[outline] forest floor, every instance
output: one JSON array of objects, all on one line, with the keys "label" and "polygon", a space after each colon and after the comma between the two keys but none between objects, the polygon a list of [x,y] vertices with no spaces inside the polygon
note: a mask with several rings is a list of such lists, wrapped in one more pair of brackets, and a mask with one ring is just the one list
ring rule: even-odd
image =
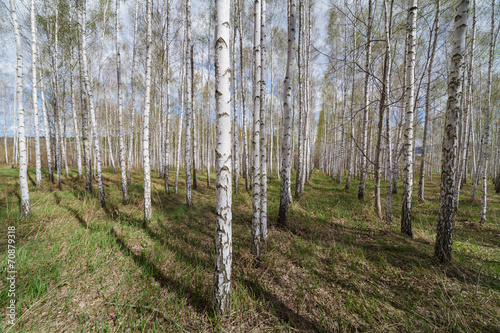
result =
[{"label": "forest floor", "polygon": [[[0,166],[0,268],[0,284],[1,332],[226,332],[267,332],[271,331],[330,332],[344,331],[403,332],[417,331],[500,332],[500,195],[489,192],[487,223],[479,224],[480,198],[470,199],[471,183],[465,185],[455,221],[452,264],[442,266],[433,257],[439,201],[439,178],[427,183],[425,203],[417,202],[415,186],[413,204],[413,240],[399,233],[401,191],[393,198],[393,223],[387,224],[373,214],[373,184],[369,183],[365,201],[357,200],[357,181],[353,181],[350,192],[321,172],[315,170],[302,198],[292,204],[288,230],[275,227],[279,202],[279,179],[269,181],[268,211],[270,228],[267,250],[257,262],[250,254],[252,200],[241,178],[240,192],[233,197],[233,251],[232,307],[229,315],[217,319],[212,310],[212,292],[214,257],[215,206],[214,174],[211,188],[207,188],[205,176],[198,175],[198,188],[193,195],[194,207],[189,210],[185,204],[184,180],[181,176],[179,194],[165,195],[163,181],[153,172],[153,220],[145,227],[143,223],[143,173],[133,173],[130,204],[124,205],[121,200],[120,175],[106,168],[104,176],[107,204],[105,210],[100,207],[95,189],[93,195],[84,191],[84,180],[77,179],[75,170],[63,178],[62,190],[46,182],[41,190],[34,187],[34,168],[29,168],[32,215],[31,220],[19,222],[19,196],[18,171],[7,166]],[[7,226],[16,226],[16,283],[17,317],[15,326],[7,325],[6,315],[9,298],[7,294]],[[170,172],[171,190],[175,172]]]}]

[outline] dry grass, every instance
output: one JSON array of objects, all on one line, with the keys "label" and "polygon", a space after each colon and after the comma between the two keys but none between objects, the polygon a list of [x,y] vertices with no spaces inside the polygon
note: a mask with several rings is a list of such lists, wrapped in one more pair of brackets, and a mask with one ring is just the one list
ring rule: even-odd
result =
[{"label": "dry grass", "polygon": [[[275,228],[279,199],[279,180],[270,181],[269,212],[270,230],[267,251],[258,261],[250,255],[251,197],[240,183],[240,193],[234,195],[232,307],[230,314],[221,318],[214,317],[211,298],[214,260],[213,235],[215,228],[215,189],[206,187],[205,177],[199,177],[199,187],[193,197],[195,208],[187,209],[182,178],[179,193],[167,195],[163,192],[163,183],[156,175],[153,179],[153,221],[145,226],[142,219],[142,173],[134,173],[129,205],[122,205],[119,175],[107,169],[105,175],[107,206],[100,209],[95,193],[85,193],[83,181],[76,179],[74,169],[69,178],[65,177],[62,192],[50,183],[39,190],[30,185],[34,217],[25,222],[18,222],[19,189],[16,171],[2,165],[0,169],[0,215],[2,231],[15,224],[19,241],[17,251],[18,285],[18,323],[12,328],[6,324],[4,313],[0,331],[55,332],[79,331],[120,332],[200,332],[238,331],[243,332],[293,331],[311,332],[362,331],[389,332],[414,331],[464,331],[499,332],[500,325],[500,196],[490,193],[488,223],[478,224],[479,200],[469,200],[470,184],[463,189],[454,236],[454,259],[451,265],[441,266],[432,258],[438,207],[438,182],[428,184],[425,203],[414,202],[414,240],[403,236],[398,231],[400,195],[394,196],[394,222],[388,225],[373,215],[373,200],[357,201],[355,181],[350,192],[316,170],[301,199],[292,205],[290,227],[286,230]],[[0,239],[1,265],[6,263],[6,236]],[[0,304],[5,310],[8,298],[1,278]]]}]

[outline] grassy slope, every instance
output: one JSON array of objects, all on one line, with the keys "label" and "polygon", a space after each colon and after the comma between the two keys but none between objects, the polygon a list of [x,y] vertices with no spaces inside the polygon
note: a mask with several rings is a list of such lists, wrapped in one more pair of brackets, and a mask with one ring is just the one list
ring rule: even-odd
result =
[{"label": "grassy slope", "polygon": [[[142,222],[142,173],[134,173],[130,205],[122,205],[118,175],[106,169],[105,180],[108,206],[105,210],[100,208],[96,196],[85,192],[83,182],[76,179],[74,169],[69,178],[65,178],[62,192],[50,183],[38,191],[30,184],[33,217],[30,221],[19,223],[19,189],[17,171],[1,165],[0,176],[0,254],[2,269],[6,262],[6,232],[8,224],[17,226],[17,261],[18,323],[11,331],[43,332],[74,331],[242,331],[411,331],[500,331],[500,195],[489,194],[488,224],[477,224],[480,200],[469,200],[470,183],[463,190],[454,233],[454,262],[447,266],[438,265],[432,258],[438,207],[438,178],[427,186],[427,202],[420,203],[414,198],[414,240],[403,237],[398,231],[401,200],[398,194],[393,201],[394,222],[388,226],[373,215],[373,197],[359,203],[356,197],[356,181],[349,193],[322,173],[315,171],[303,197],[292,206],[289,231],[274,228],[279,204],[279,180],[273,179],[269,184],[269,219],[271,223],[268,247],[260,262],[255,262],[250,255],[251,197],[244,190],[234,196],[233,217],[233,302],[230,316],[216,319],[210,311],[214,256],[213,248],[215,191],[207,188],[201,176],[199,190],[194,192],[195,207],[189,211],[185,205],[183,182],[179,194],[164,195],[161,180],[153,176],[153,222],[145,227]],[[0,308],[5,309],[8,299],[5,286],[5,269],[1,270]],[[28,171],[33,184],[34,169]],[[4,310],[1,325],[6,325]]]}]

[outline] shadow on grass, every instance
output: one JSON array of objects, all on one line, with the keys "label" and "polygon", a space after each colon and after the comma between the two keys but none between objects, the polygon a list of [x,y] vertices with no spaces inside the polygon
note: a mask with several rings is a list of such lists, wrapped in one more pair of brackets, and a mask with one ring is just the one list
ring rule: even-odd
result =
[{"label": "shadow on grass", "polygon": [[[134,253],[131,248],[129,248],[124,240],[120,236],[114,227],[111,232],[120,248],[126,255],[131,257],[137,265],[141,267],[146,275],[151,275],[161,286],[170,290],[178,294],[179,298],[184,298],[198,313],[213,316],[213,311],[211,301],[207,300],[207,296],[193,289],[189,284],[176,281],[169,277],[157,266],[146,257],[143,251],[139,254]],[[184,290],[188,293],[186,295],[181,292]]]},{"label": "shadow on grass", "polygon": [[297,329],[309,332],[328,332],[329,330],[323,327],[318,323],[309,320],[291,309],[284,303],[271,293],[263,289],[261,285],[256,281],[246,280],[240,281],[248,290],[255,300],[265,300],[275,312],[276,316],[283,322],[287,323]]}]

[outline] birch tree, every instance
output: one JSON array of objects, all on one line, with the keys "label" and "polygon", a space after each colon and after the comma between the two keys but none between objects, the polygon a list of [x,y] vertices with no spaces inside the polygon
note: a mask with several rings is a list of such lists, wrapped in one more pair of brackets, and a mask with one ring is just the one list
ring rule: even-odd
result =
[{"label": "birch tree", "polygon": [[145,84],[146,88],[145,95],[145,102],[143,116],[143,152],[144,186],[144,222],[146,223],[150,221],[152,217],[151,196],[151,180],[150,157],[150,115],[151,93],[151,63],[152,41],[152,0],[147,0],[146,12],[147,28],[146,51],[146,63]]},{"label": "birch tree", "polygon": [[292,149],[291,145],[292,137],[292,78],[292,68],[296,29],[296,0],[289,0],[288,27],[288,35],[287,58],[283,97],[283,122],[282,153],[281,177],[280,198],[280,202],[278,220],[278,224],[282,227],[287,226],[290,201],[289,191],[291,178],[291,169]]},{"label": "birch tree", "polygon": [[430,117],[431,91],[432,71],[437,43],[439,27],[440,4],[440,0],[436,0],[436,9],[434,22],[433,27],[434,36],[432,38],[432,48],[430,51],[430,56],[427,71],[426,100],[425,98],[425,114],[424,127],[421,158],[420,171],[419,183],[418,198],[420,201],[424,201],[425,168],[426,163],[428,130]]},{"label": "birch tree", "polygon": [[120,23],[120,0],[116,0],[116,20],[115,24],[116,32],[116,55],[117,77],[117,91],[118,113],[119,141],[119,152],[121,175],[122,188],[123,202],[128,203],[129,199],[127,185],[127,177],[126,158],[125,137],[124,128],[122,95],[121,86],[121,60],[120,56],[121,48]]},{"label": "birch tree", "polygon": [[131,113],[131,124],[129,142],[128,158],[127,179],[127,184],[130,185],[131,183],[131,174],[132,164],[134,135],[135,119],[135,112],[136,108],[135,97],[135,67],[136,63],[137,43],[138,19],[138,6],[139,0],[136,0],[135,3],[134,28],[134,33],[133,46],[132,57],[131,82],[131,106],[132,104]]},{"label": "birch tree", "polygon": [[193,99],[192,84],[192,69],[191,54],[192,48],[191,19],[191,0],[186,0],[186,59],[185,57],[186,65],[186,70],[185,75],[186,83],[185,87],[186,91],[186,98],[185,102],[186,116],[185,153],[185,166],[186,188],[186,202],[188,207],[193,207],[192,196],[191,170],[192,144],[191,140],[192,104]]},{"label": "birch tree", "polygon": [[[382,85],[382,89],[379,107],[379,114],[378,131],[376,147],[375,162],[375,208],[376,214],[380,217],[382,217],[381,199],[381,183],[380,185],[382,174],[382,134],[384,130],[384,122],[385,114],[389,107],[389,93],[390,89],[389,84],[390,84],[389,80],[391,67],[391,45],[390,34],[392,19],[392,5],[393,1],[391,1],[391,13],[388,15],[387,5],[387,1],[384,0],[384,12],[385,20],[384,24],[385,30],[385,51],[383,67]],[[387,216],[390,220],[390,211]],[[387,111],[387,116],[389,119],[390,116]],[[386,136],[390,136],[389,130]],[[390,210],[390,204],[386,207]],[[390,145],[388,149],[390,150]]]},{"label": "birch tree", "polygon": [[236,29],[236,24],[237,18],[236,11],[240,10],[236,6],[236,10],[233,14],[233,34],[231,44],[231,63],[232,73],[231,78],[232,90],[233,114],[233,130],[232,134],[233,148],[233,154],[232,159],[234,167],[233,168],[233,176],[234,190],[237,194],[239,190],[239,132],[238,113],[237,109],[236,88],[236,82],[235,78],[236,74],[235,60],[236,54],[236,36],[238,29]]},{"label": "birch tree", "polygon": [[[46,106],[45,94],[44,90],[43,79],[40,85],[41,100],[42,110],[42,114],[44,126],[44,132],[46,151],[47,163],[48,173],[48,177],[49,181],[53,183],[54,179],[53,178],[52,157],[51,150],[51,144],[49,127],[48,122],[48,118]],[[42,74],[42,72],[40,69],[41,64],[40,57],[40,53],[37,45],[37,53],[38,59],[39,73]]]},{"label": "birch tree", "polygon": [[260,100],[260,167],[261,171],[260,190],[260,234],[261,248],[265,249],[267,238],[267,146],[266,123],[266,114],[265,95],[266,91],[265,74],[265,60],[266,50],[265,43],[266,35],[265,31],[266,11],[266,0],[261,0],[261,24],[260,39],[261,51]]},{"label": "birch tree", "polygon": [[216,255],[214,279],[214,304],[217,315],[222,315],[230,309],[230,301],[232,253],[232,209],[231,158],[231,105],[230,82],[231,73],[229,53],[230,33],[230,0],[216,0],[215,63],[215,75],[216,83],[215,92],[217,117],[216,162],[216,217],[215,250]]},{"label": "birch tree", "polygon": [[38,106],[37,85],[37,40],[36,17],[36,13],[35,4],[34,0],[31,0],[31,17],[32,51],[32,88],[33,108],[35,128],[35,148],[36,170],[36,185],[39,189],[42,185],[41,163],[40,148],[40,144],[39,121]]},{"label": "birch tree", "polygon": [[170,121],[170,87],[169,48],[170,19],[170,0],[167,0],[166,4],[167,8],[166,34],[166,39],[165,43],[166,49],[165,53],[166,53],[166,89],[166,117],[165,138],[165,142],[164,171],[164,177],[165,193],[170,195],[169,184],[169,172],[170,166],[169,162],[170,156],[170,135],[169,131]]},{"label": "birch tree", "polygon": [[367,169],[367,157],[368,137],[367,132],[369,105],[369,84],[370,74],[371,52],[371,48],[372,40],[371,40],[373,17],[372,19],[373,4],[373,0],[369,0],[368,5],[368,16],[366,40],[365,67],[364,96],[362,131],[361,154],[362,152],[360,171],[360,182],[358,192],[358,199],[362,200],[364,197],[364,193],[366,185]]},{"label": "birch tree", "polygon": [[21,195],[20,210],[20,219],[28,219],[31,213],[30,198],[28,183],[27,168],[27,154],[26,149],[25,126],[22,90],[23,82],[23,60],[21,39],[16,8],[15,0],[10,0],[10,4],[15,36],[16,44],[16,105],[18,117],[18,128],[19,150],[19,178]]},{"label": "birch tree", "polygon": [[[88,108],[89,102],[85,82],[83,78],[84,74],[84,59],[85,37],[85,21],[84,14],[85,4],[84,0],[78,0],[77,4],[78,26],[78,36],[79,40],[78,45],[79,67],[80,75],[80,108],[82,115],[82,134],[84,165],[85,166],[86,190],[90,192],[92,191],[92,170],[91,166],[92,158],[91,154],[90,133],[88,115]],[[43,89],[42,91],[42,100],[43,98]]]},{"label": "birch tree", "polygon": [[245,186],[247,191],[251,190],[250,189],[249,177],[248,154],[249,156],[248,149],[247,126],[247,118],[245,101],[246,101],[245,87],[244,74],[243,50],[242,21],[242,12],[244,9],[244,0],[239,0],[238,13],[238,31],[239,35],[240,57],[240,84],[241,94],[242,112],[243,134],[243,176],[245,180]]},{"label": "birch tree", "polygon": [[483,160],[484,163],[481,176],[482,180],[482,192],[481,201],[480,220],[482,223],[486,221],[487,195],[487,180],[488,158],[490,131],[491,101],[492,89],[491,90],[492,73],[494,58],[494,53],[496,42],[500,29],[500,22],[495,32],[495,0],[492,0],[491,7],[491,26],[489,48],[488,73],[487,74],[487,83],[486,106],[484,124],[484,128],[482,148]]},{"label": "birch tree", "polygon": [[457,4],[455,18],[450,74],[448,89],[448,99],[446,111],[445,126],[442,148],[442,157],[441,184],[439,214],[435,247],[435,256],[442,264],[451,261],[453,224],[454,212],[453,202],[455,187],[456,157],[457,135],[458,122],[460,111],[460,100],[462,92],[463,68],[463,57],[465,52],[467,23],[467,16],[469,5],[469,0],[460,0]]},{"label": "birch tree", "polygon": [[85,12],[86,0],[80,0],[82,17],[80,22],[81,28],[81,43],[80,60],[82,64],[82,74],[85,88],[82,93],[88,102],[85,108],[82,108],[82,113],[87,112],[87,107],[92,127],[92,133],[94,144],[95,164],[97,173],[99,194],[99,198],[101,206],[105,207],[105,199],[104,186],[102,178],[102,171],[101,162],[100,147],[95,110],[89,75],[86,51],[85,33],[86,25]]},{"label": "birch tree", "polygon": [[410,0],[408,10],[407,36],[408,44],[408,49],[406,55],[407,60],[406,77],[406,103],[405,110],[406,116],[405,121],[404,166],[403,181],[404,183],[402,205],[401,224],[401,232],[413,238],[412,229],[412,218],[411,214],[412,208],[413,169],[413,128],[414,108],[415,98],[414,93],[416,50],[416,30],[417,8],[417,0]]},{"label": "birch tree", "polygon": [[254,0],[254,40],[253,59],[254,63],[253,70],[253,125],[252,148],[253,153],[252,174],[253,195],[252,206],[252,240],[251,253],[254,255],[260,255],[260,235],[261,195],[261,190],[260,186],[261,178],[260,151],[260,110],[261,96],[260,97],[261,64],[261,0]]}]

